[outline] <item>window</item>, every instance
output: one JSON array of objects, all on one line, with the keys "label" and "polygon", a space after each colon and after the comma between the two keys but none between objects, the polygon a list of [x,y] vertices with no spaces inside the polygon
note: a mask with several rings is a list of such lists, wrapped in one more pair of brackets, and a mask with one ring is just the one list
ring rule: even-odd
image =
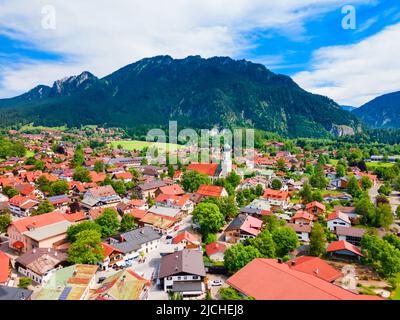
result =
[{"label": "window", "polygon": [[167,280],[172,280],[172,277],[167,277]]}]

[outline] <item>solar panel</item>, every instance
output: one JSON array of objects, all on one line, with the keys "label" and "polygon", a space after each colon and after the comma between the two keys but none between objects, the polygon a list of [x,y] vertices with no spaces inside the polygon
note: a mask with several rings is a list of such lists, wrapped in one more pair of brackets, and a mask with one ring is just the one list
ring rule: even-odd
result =
[{"label": "solar panel", "polygon": [[71,287],[65,287],[59,298],[59,300],[66,300],[68,296],[72,289]]}]

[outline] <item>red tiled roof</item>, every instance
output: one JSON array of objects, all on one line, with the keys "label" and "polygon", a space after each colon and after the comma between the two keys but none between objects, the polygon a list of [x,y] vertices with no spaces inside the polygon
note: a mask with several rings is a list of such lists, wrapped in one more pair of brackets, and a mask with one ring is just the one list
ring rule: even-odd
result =
[{"label": "red tiled roof", "polygon": [[218,242],[214,242],[205,246],[207,256],[210,256],[216,253],[220,252],[224,252],[226,249],[227,248],[226,245]]},{"label": "red tiled roof", "polygon": [[117,179],[132,179],[133,177],[131,173],[129,172],[117,172],[119,173],[115,173],[114,176]]},{"label": "red tiled roof", "polygon": [[286,200],[289,196],[289,192],[280,190],[268,189],[267,189],[264,191],[263,198],[271,199]]},{"label": "red tiled roof", "polygon": [[173,244],[177,244],[184,240],[186,240],[191,243],[198,243],[199,241],[197,237],[187,231],[183,231],[173,238],[172,241]]},{"label": "red tiled roof", "polygon": [[342,273],[338,271],[320,258],[316,257],[305,256],[301,256],[288,262],[288,264],[291,269],[310,274],[329,282],[331,282],[341,277]]},{"label": "red tiled roof", "polygon": [[327,218],[327,221],[335,220],[336,219],[340,219],[350,224],[351,224],[351,222],[348,216],[348,215],[345,214],[339,211],[335,211],[331,213],[330,213]]},{"label": "red tiled roof", "polygon": [[134,208],[135,209],[131,209],[131,210],[128,214],[132,216],[136,219],[140,220],[141,219],[147,214],[147,210],[143,210]]},{"label": "red tiled roof", "polygon": [[107,176],[105,173],[98,173],[94,171],[91,171],[90,174],[92,182],[96,183],[104,181]]},{"label": "red tiled roof", "polygon": [[298,219],[302,219],[312,221],[314,221],[316,217],[312,214],[304,211],[298,211],[292,218],[291,220],[294,221]]},{"label": "red tiled roof", "polygon": [[137,199],[133,199],[131,200],[130,200],[128,204],[133,206],[136,207],[141,207],[145,205],[146,203],[146,201],[144,200]]},{"label": "red tiled roof", "polygon": [[101,245],[103,249],[104,257],[108,257],[111,253],[115,252],[122,253],[124,253],[117,249],[116,249],[109,245],[103,242],[101,242]]},{"label": "red tiled roof", "polygon": [[252,235],[257,236],[261,231],[262,226],[263,222],[262,220],[255,218],[251,216],[247,216],[240,228],[241,230],[246,232]]},{"label": "red tiled roof", "polygon": [[8,278],[9,278],[10,268],[10,260],[9,256],[2,251],[0,251],[0,284],[3,283],[7,282]]},{"label": "red tiled roof", "polygon": [[191,163],[187,168],[188,171],[195,171],[206,174],[206,175],[210,176],[214,176],[219,165],[216,163],[210,163],[212,164],[204,163]]},{"label": "red tiled roof", "polygon": [[168,202],[177,206],[183,207],[190,199],[190,196],[186,195],[182,196],[169,195],[165,194],[160,194],[153,200],[157,203],[168,203]]},{"label": "red tiled roof", "polygon": [[79,212],[67,214],[64,214],[64,216],[68,221],[72,222],[76,222],[81,221],[86,219],[86,217],[85,212],[81,211]]},{"label": "red tiled roof", "polygon": [[274,259],[268,259],[256,258],[228,279],[227,284],[244,294],[259,300],[373,300],[371,299],[381,300],[382,298],[375,296],[361,295],[357,295],[340,287],[312,275],[292,269],[285,263],[280,263]]},{"label": "red tiled roof", "polygon": [[196,193],[204,196],[219,197],[220,197],[224,189],[224,188],[220,186],[208,185],[203,184],[199,186],[199,188]]},{"label": "red tiled roof", "polygon": [[326,206],[323,204],[317,201],[314,201],[306,205],[306,210],[308,210],[314,207],[316,207],[324,211],[326,211]]},{"label": "red tiled roof", "polygon": [[339,240],[341,241],[336,241],[329,244],[326,251],[328,252],[332,252],[344,250],[350,251],[359,256],[364,256],[358,248],[350,243],[344,240]]},{"label": "red tiled roof", "polygon": [[175,184],[171,185],[169,185],[161,187],[158,189],[160,190],[162,194],[171,195],[183,195],[185,192],[179,185]]},{"label": "red tiled roof", "polygon": [[27,231],[28,231],[27,226],[31,225],[37,227],[35,228],[43,227],[49,225],[66,220],[65,215],[58,211],[53,212],[35,216],[28,217],[18,220],[12,222],[12,225],[21,233]]}]

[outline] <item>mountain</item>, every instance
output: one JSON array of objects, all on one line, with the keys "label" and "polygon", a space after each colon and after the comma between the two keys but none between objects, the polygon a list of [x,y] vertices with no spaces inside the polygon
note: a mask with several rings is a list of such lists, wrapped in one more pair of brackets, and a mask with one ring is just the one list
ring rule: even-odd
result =
[{"label": "mountain", "polygon": [[373,127],[378,128],[400,128],[400,91],[398,92],[390,93],[378,97],[374,99],[353,111],[353,113],[359,117],[367,124]]},{"label": "mountain", "polygon": [[216,57],[204,59],[199,56],[191,56],[184,59],[174,59],[169,56],[158,56],[151,58],[146,58],[124,67],[101,79],[87,72],[55,82],[52,87],[41,86],[15,98],[0,100],[0,125],[32,122],[38,125],[56,126],[60,125],[77,126],[88,124],[95,124],[125,127],[133,127],[141,125],[165,125],[170,120],[177,120],[180,127],[209,128],[216,126],[224,127],[231,126],[252,127],[294,137],[320,137],[327,136],[329,132],[343,132],[352,133],[361,124],[353,114],[343,110],[332,99],[307,92],[298,86],[290,77],[273,73],[263,65],[243,60],[234,60],[228,57]]},{"label": "mountain", "polygon": [[342,108],[340,109],[351,112],[355,110],[356,108],[352,106],[341,105],[340,107]]}]

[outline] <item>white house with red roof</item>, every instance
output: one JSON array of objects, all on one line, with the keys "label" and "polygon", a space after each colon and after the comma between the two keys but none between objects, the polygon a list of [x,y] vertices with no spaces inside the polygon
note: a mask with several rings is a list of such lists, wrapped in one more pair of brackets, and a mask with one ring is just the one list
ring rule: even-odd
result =
[{"label": "white house with red roof", "polygon": [[39,201],[37,198],[29,196],[16,195],[9,200],[9,206],[10,212],[14,215],[21,217],[26,217],[30,215],[38,206],[39,205]]},{"label": "white house with red roof", "polygon": [[297,235],[299,240],[305,242],[309,242],[310,240],[310,236],[312,229],[311,225],[309,224],[301,224],[289,223],[285,225],[290,228],[294,231],[295,231]]},{"label": "white house with red roof", "polygon": [[179,196],[163,194],[160,194],[155,198],[154,202],[155,200],[156,205],[174,208],[179,209],[184,212],[189,214],[193,212],[194,208],[194,203],[190,200],[190,196],[188,195]]},{"label": "white house with red roof", "polygon": [[312,226],[314,221],[316,220],[316,216],[308,212],[304,211],[299,211],[295,213],[295,215],[291,218],[291,222],[302,225],[310,225]]},{"label": "white house with red roof", "polygon": [[331,213],[330,213],[327,218],[327,226],[329,230],[333,231],[335,230],[337,226],[346,227],[351,227],[351,222],[348,216],[348,215],[345,214],[339,211],[335,211]]},{"label": "white house with red roof", "polygon": [[224,237],[226,242],[231,243],[236,243],[240,241],[243,241],[247,239],[256,237],[261,231],[263,223],[262,220],[256,218],[248,215],[243,214],[239,214],[228,226],[224,231]]},{"label": "white house with red roof", "polygon": [[218,242],[214,242],[205,246],[206,253],[209,258],[214,261],[223,261],[224,259],[224,252],[226,251],[227,247],[225,244]]},{"label": "white house with red roof", "polygon": [[209,185],[204,184],[200,185],[198,190],[197,190],[196,194],[201,196],[204,197],[225,197],[229,196],[225,188],[221,186]]},{"label": "white house with red roof", "polygon": [[290,202],[290,196],[289,192],[280,190],[268,189],[266,189],[262,197],[265,200],[270,202],[271,206],[273,206],[285,209],[289,204]]}]

